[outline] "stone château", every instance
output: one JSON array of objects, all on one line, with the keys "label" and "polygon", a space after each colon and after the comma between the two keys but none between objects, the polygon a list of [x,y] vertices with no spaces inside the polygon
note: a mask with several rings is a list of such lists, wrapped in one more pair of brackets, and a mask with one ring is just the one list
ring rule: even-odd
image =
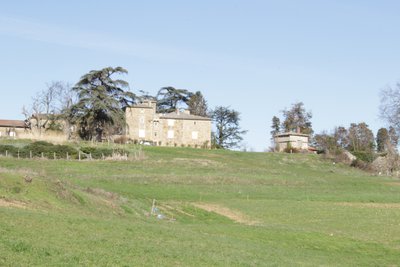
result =
[{"label": "stone ch\u00e2teau", "polygon": [[156,109],[156,101],[152,100],[146,100],[141,103],[127,108],[125,111],[127,128],[126,132],[127,137],[138,142],[148,142],[154,145],[161,146],[184,146],[210,148],[211,144],[211,118],[193,115],[187,110],[181,111],[177,109],[175,112],[167,113],[158,113]]}]

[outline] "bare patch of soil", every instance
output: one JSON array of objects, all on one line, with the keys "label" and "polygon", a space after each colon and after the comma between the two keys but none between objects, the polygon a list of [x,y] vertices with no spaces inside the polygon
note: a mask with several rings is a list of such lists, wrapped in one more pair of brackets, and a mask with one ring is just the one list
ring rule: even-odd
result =
[{"label": "bare patch of soil", "polygon": [[7,207],[16,208],[20,208],[24,209],[27,208],[26,203],[14,200],[1,199],[0,197],[0,207]]},{"label": "bare patch of soil", "polygon": [[389,183],[384,183],[391,186],[400,186],[400,182],[387,182]]},{"label": "bare patch of soil", "polygon": [[39,174],[29,169],[17,169],[17,170],[0,167],[0,173],[7,173],[16,174],[27,175],[36,176]]},{"label": "bare patch of soil", "polygon": [[336,205],[349,207],[366,208],[370,208],[389,209],[400,209],[400,203],[367,203],[349,202],[338,202],[340,203],[335,203]]},{"label": "bare patch of soil", "polygon": [[222,165],[221,163],[212,160],[206,159],[198,159],[180,158],[175,158],[172,160],[176,163],[180,163],[192,165],[199,166],[207,167],[209,166],[214,167],[218,167]]},{"label": "bare patch of soil", "polygon": [[220,204],[200,203],[192,203],[192,205],[196,207],[204,210],[208,212],[213,212],[220,215],[228,218],[236,222],[247,225],[255,225],[259,223],[258,221],[253,220],[239,211],[235,211],[223,206],[219,205]]}]

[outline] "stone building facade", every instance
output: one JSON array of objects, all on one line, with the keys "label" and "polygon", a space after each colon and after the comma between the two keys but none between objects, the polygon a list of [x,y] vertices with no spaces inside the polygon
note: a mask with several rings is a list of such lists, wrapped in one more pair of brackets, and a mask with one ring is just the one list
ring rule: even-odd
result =
[{"label": "stone building facade", "polygon": [[147,100],[142,103],[128,108],[125,110],[126,116],[126,123],[127,125],[126,134],[130,139],[143,142],[150,142],[155,145],[160,146],[184,146],[210,148],[211,144],[211,118],[191,115],[189,111],[178,111],[164,114],[164,113],[156,113],[156,101],[151,100]]},{"label": "stone building facade", "polygon": [[274,135],[274,140],[277,152],[281,152],[285,150],[285,149],[289,147],[300,150],[304,151],[308,151],[309,149],[309,135],[300,133],[290,132],[285,132],[287,133],[282,133]]}]

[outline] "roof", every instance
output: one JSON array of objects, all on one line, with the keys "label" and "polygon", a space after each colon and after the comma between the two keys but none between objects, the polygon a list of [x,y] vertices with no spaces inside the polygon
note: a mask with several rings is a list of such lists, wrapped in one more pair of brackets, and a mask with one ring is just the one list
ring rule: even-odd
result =
[{"label": "roof", "polygon": [[155,107],[152,105],[157,103],[157,101],[148,99],[149,100],[146,100],[140,103],[135,104],[131,106],[128,107],[130,108],[145,108],[152,109]]},{"label": "roof", "polygon": [[275,137],[281,137],[294,136],[309,137],[311,136],[309,134],[305,134],[293,132],[286,132],[284,133],[279,133],[274,136]]},{"label": "roof", "polygon": [[0,127],[8,127],[23,128],[27,128],[25,121],[19,120],[1,120],[0,118]]},{"label": "roof", "polygon": [[210,121],[212,120],[208,117],[204,117],[195,115],[188,114],[183,112],[178,113],[176,112],[173,112],[165,114],[160,114],[160,119],[169,119],[188,120],[199,120]]}]

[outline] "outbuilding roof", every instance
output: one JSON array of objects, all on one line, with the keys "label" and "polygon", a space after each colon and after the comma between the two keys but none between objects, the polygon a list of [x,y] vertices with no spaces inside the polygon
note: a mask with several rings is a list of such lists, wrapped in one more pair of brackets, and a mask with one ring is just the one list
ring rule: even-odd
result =
[{"label": "outbuilding roof", "polygon": [[170,112],[172,113],[160,114],[160,119],[169,119],[188,120],[199,120],[208,121],[212,120],[208,117],[204,117],[195,115],[193,115],[183,112]]},{"label": "outbuilding roof", "polygon": [[296,136],[306,137],[310,137],[310,135],[309,134],[305,134],[293,132],[287,132],[283,133],[279,133],[274,136],[275,137],[281,137]]},{"label": "outbuilding roof", "polygon": [[5,127],[22,128],[27,128],[25,121],[19,120],[4,120],[0,119],[0,127]]}]

